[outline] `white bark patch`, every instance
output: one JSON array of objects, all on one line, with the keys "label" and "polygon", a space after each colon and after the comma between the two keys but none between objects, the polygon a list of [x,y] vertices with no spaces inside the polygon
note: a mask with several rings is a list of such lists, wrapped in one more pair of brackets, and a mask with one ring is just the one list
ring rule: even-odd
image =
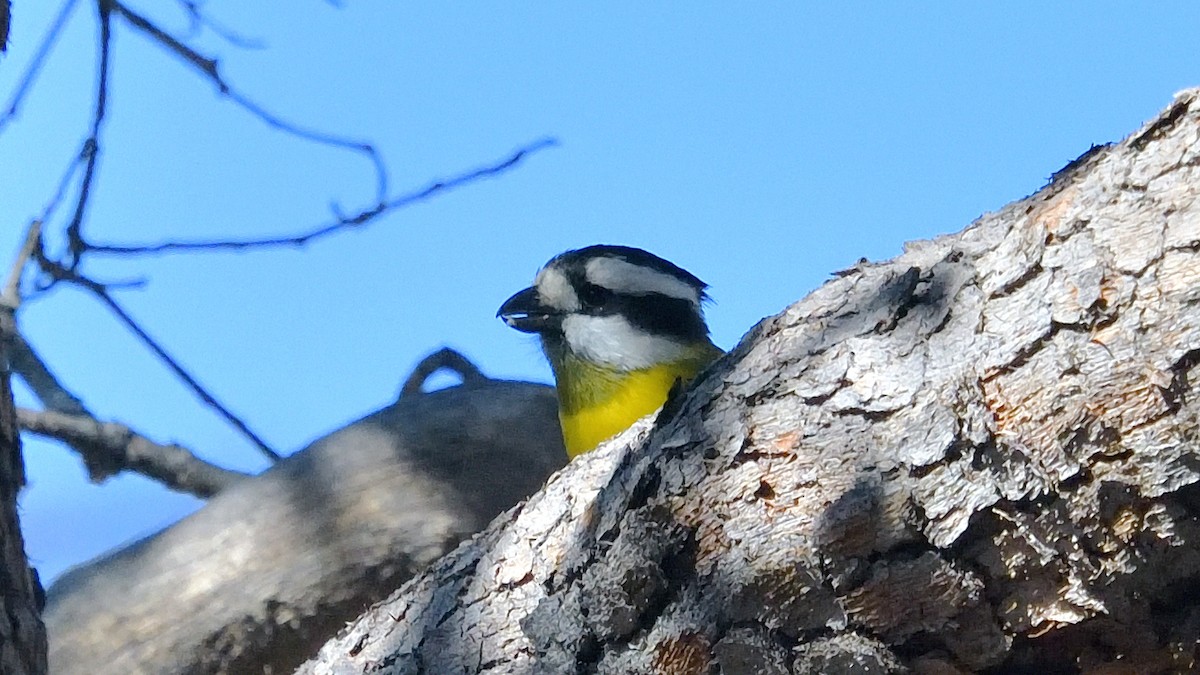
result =
[{"label": "white bark patch", "polygon": [[1083,232],[1048,247],[1043,257],[1043,266],[1054,270],[1053,281],[1049,290],[1052,317],[1055,322],[1063,324],[1077,324],[1087,319],[1100,299],[1104,274],[1098,262],[1091,232]]}]

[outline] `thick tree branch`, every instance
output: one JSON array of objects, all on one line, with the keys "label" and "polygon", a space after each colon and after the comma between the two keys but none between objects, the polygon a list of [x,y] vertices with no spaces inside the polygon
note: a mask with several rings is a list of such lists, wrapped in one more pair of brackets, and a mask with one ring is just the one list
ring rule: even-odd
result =
[{"label": "thick tree branch", "polygon": [[174,444],[164,445],[152,441],[121,424],[100,422],[91,417],[25,409],[17,409],[17,419],[23,431],[64,442],[74,448],[86,448],[85,459],[94,481],[123,470],[134,471],[157,481],[171,489],[192,494],[201,498],[209,498],[249,475],[216,466],[200,459],[187,449]]},{"label": "thick tree branch", "polygon": [[0,0],[0,53],[6,52],[7,48],[10,27],[11,15],[11,4],[10,0]]},{"label": "thick tree branch", "polygon": [[1192,593],[1200,584],[1200,131],[1200,90],[1190,90],[1144,128],[1121,143],[1090,152],[1038,193],[983,217],[962,233],[911,244],[892,262],[860,264],[755,328],[654,425],[650,419],[571,463],[539,493],[358,619],[298,673],[483,673],[924,672],[1197,672],[1200,663],[1200,611]]},{"label": "thick tree branch", "polygon": [[[4,365],[7,361],[7,341],[0,339],[0,627],[0,671],[6,675],[41,675],[48,672],[46,629],[41,619],[44,597],[36,572],[30,568],[26,555],[18,508],[18,494],[25,482],[24,467],[8,370]],[[11,332],[11,315],[0,311],[0,334]]]},{"label": "thick tree branch", "polygon": [[57,675],[126,675],[133,673],[287,673],[349,619],[541,485],[547,475],[564,463],[553,390],[543,385],[486,380],[402,398],[394,404],[317,441],[258,476],[240,482],[213,498],[197,513],[154,536],[65,574],[49,591],[46,620],[51,639],[51,671]]}]

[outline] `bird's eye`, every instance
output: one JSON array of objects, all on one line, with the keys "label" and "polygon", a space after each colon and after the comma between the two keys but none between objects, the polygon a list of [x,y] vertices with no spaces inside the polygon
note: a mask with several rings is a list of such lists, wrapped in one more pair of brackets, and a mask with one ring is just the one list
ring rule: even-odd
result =
[{"label": "bird's eye", "polygon": [[581,302],[586,308],[593,309],[601,309],[610,299],[613,293],[610,289],[594,284],[585,284],[578,292]]}]

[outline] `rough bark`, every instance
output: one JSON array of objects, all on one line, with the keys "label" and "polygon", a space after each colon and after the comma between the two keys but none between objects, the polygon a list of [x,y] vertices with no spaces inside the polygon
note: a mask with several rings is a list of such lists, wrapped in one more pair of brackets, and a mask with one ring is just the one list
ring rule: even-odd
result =
[{"label": "rough bark", "polygon": [[0,310],[0,558],[0,673],[7,675],[35,675],[47,672],[46,630],[40,617],[42,593],[36,574],[29,566],[25,553],[18,512],[17,495],[24,483],[24,469],[8,367],[4,335],[13,329],[11,312]]},{"label": "rough bark", "polygon": [[1200,587],[1200,402],[1196,382],[1200,343],[1200,89],[1182,93],[1166,111],[1120,144],[1095,148],[1059,173],[1038,193],[981,218],[961,233],[911,245],[896,260],[849,269],[779,315],[763,321],[654,425],[645,422],[557,474],[539,493],[364,615],[298,673],[602,673],[1171,672],[1197,669],[1200,608],[1192,596]]},{"label": "rough bark", "polygon": [[464,377],[466,385],[428,394],[407,393],[396,403],[318,441],[257,477],[243,479],[220,493],[200,511],[159,534],[67,574],[51,588],[46,612],[52,673],[123,674],[138,673],[290,672],[349,620],[542,484],[548,474],[566,461],[558,431],[555,398],[548,386]]}]

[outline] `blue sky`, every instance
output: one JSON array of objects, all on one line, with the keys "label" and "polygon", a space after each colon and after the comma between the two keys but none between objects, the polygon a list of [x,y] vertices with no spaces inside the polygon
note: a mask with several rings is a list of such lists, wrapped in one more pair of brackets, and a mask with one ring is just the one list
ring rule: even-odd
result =
[{"label": "blue sky", "polygon": [[[255,101],[300,124],[375,142],[387,161],[393,194],[500,159],[519,146],[549,135],[560,141],[502,177],[474,184],[301,250],[92,260],[85,271],[102,280],[145,278],[147,286],[118,296],[137,319],[270,444],[286,452],[390,402],[415,362],[443,344],[460,349],[492,376],[549,381],[535,343],[494,319],[496,307],[557,252],[597,242],[642,246],[685,267],[711,284],[710,324],[718,344],[730,348],[758,319],[777,312],[859,258],[886,259],[900,252],[903,242],[960,230],[981,214],[1039,189],[1049,175],[1096,143],[1118,140],[1168,104],[1175,91],[1200,84],[1200,3],[1160,2],[1150,12],[1130,3],[776,3],[755,5],[607,3],[584,6],[445,3],[243,3],[209,0],[204,9],[223,24],[266,43],[265,49],[237,49],[204,32],[192,44],[219,59],[226,78]],[[327,220],[333,203],[348,211],[370,205],[374,191],[371,167],[358,156],[288,138],[217,96],[212,86],[118,22],[109,115],[87,235],[98,242],[152,242],[169,238],[274,235],[301,231]],[[183,388],[99,304],[65,287],[26,304],[19,319],[26,334],[69,387],[103,418],[126,422],[158,441],[178,441],[217,463],[251,471],[265,467],[248,443]],[[156,531],[200,504],[131,474],[90,486],[76,456],[50,442],[25,440],[30,483],[21,500],[28,550],[44,579],[132,538]],[[13,252],[84,136],[91,108],[95,21],[88,3],[80,3],[20,117],[0,134],[0,251]],[[0,60],[0,95],[6,100],[57,6],[49,3],[17,3],[9,53]],[[187,24],[174,3],[140,3],[140,10],[181,34]],[[19,404],[34,404],[19,387]]]}]

